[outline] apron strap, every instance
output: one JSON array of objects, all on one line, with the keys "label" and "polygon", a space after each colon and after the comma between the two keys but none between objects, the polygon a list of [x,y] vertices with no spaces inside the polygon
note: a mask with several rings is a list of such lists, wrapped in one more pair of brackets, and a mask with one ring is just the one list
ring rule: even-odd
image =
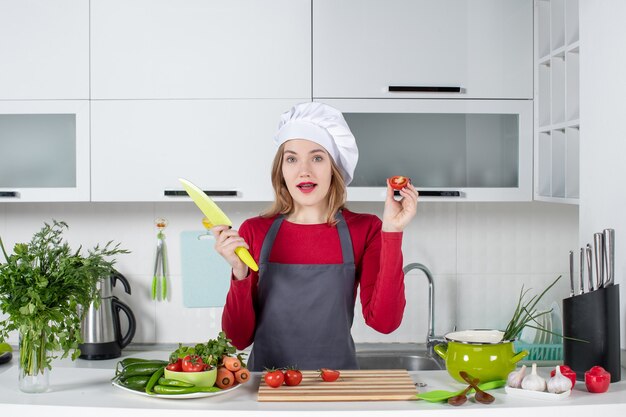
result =
[{"label": "apron strap", "polygon": [[[354,257],[352,243],[349,231],[344,217],[340,210],[336,216],[338,223],[336,225],[340,240],[342,252],[343,264],[354,264]],[[261,250],[259,262],[263,264],[268,262],[270,253],[276,237],[285,216],[281,214],[274,221],[264,239]]]}]

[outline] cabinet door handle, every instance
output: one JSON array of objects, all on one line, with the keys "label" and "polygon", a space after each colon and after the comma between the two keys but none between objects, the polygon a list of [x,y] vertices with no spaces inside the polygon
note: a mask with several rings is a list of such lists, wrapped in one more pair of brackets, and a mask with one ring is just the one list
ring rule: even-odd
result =
[{"label": "cabinet door handle", "polygon": [[389,92],[424,92],[447,93],[462,93],[462,87],[452,86],[389,86],[388,89]]},{"label": "cabinet door handle", "polygon": [[[417,190],[420,197],[460,197],[461,195],[459,191],[453,191],[433,190]],[[400,196],[400,192],[394,189],[394,196]]]},{"label": "cabinet door handle", "polygon": [[15,191],[0,191],[0,198],[17,198],[19,197],[19,193]]},{"label": "cabinet door handle", "polygon": [[[217,197],[232,196],[237,197],[237,190],[203,190],[204,193],[210,197]],[[176,197],[180,196],[187,197],[188,195],[185,190],[164,190],[164,196],[169,197]]]}]

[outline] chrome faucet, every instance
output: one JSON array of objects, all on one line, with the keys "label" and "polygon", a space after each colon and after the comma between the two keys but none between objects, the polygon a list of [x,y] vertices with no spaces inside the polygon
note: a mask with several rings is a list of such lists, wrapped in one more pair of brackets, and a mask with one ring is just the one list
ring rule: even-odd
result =
[{"label": "chrome faucet", "polygon": [[440,343],[445,343],[444,339],[440,337],[435,337],[435,321],[434,314],[435,310],[434,297],[434,282],[432,274],[428,268],[424,265],[419,263],[410,263],[403,268],[403,272],[405,276],[411,271],[415,269],[419,269],[424,273],[428,280],[429,287],[428,306],[428,328],[427,339],[426,337],[428,354],[432,356],[438,363],[443,364],[443,360],[434,352],[434,346]]}]

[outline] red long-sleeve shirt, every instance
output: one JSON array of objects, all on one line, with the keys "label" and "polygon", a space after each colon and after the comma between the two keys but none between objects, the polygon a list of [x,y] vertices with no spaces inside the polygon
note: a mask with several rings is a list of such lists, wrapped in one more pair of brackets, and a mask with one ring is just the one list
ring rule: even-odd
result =
[{"label": "red long-sleeve shirt", "polygon": [[[405,306],[404,276],[402,270],[403,255],[401,251],[402,233],[389,233],[381,231],[382,221],[374,215],[354,213],[344,209],[343,214],[351,236],[356,269],[355,298],[359,284],[362,311],[366,324],[382,333],[390,333],[400,326]],[[289,264],[335,264],[342,263],[340,240],[336,228],[323,224],[308,225],[291,223],[285,220],[282,224],[269,256],[269,262]],[[253,343],[256,324],[258,272],[250,271],[249,276],[241,280],[232,279],[222,317],[222,328],[235,347],[242,350]],[[275,218],[256,217],[247,220],[240,226],[239,233],[246,241],[254,258],[258,261],[263,241]]]}]

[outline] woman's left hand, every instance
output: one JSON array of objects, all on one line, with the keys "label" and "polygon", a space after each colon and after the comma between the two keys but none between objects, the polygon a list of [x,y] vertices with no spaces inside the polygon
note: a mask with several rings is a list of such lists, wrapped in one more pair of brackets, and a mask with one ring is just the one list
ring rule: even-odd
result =
[{"label": "woman's left hand", "polygon": [[419,194],[411,183],[399,191],[402,198],[398,201],[394,199],[394,191],[388,183],[387,186],[387,192],[384,209],[382,230],[386,232],[402,232],[415,215],[417,204]]}]

